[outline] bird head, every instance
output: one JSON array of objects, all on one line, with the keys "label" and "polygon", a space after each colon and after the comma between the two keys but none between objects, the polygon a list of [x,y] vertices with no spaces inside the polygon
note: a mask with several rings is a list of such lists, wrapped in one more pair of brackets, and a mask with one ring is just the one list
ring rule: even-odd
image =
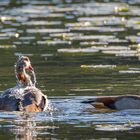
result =
[{"label": "bird head", "polygon": [[17,62],[16,68],[17,66],[17,71],[20,71],[27,70],[31,72],[33,72],[34,71],[32,66],[31,63],[30,59],[26,56],[20,56]]},{"label": "bird head", "polygon": [[[15,69],[16,76],[18,81],[17,82],[21,85],[22,82],[22,85],[27,86],[35,85],[36,81],[36,78],[33,67],[32,67],[30,59],[26,56],[20,56],[17,61]],[[30,74],[31,72],[31,76]],[[32,78],[33,76],[33,80]]]}]

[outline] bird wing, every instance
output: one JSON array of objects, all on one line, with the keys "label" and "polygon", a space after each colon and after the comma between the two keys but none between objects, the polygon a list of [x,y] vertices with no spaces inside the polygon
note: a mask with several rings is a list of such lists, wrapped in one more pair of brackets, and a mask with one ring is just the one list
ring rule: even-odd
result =
[{"label": "bird wing", "polygon": [[[35,88],[30,88],[32,89],[29,89],[25,91],[22,103],[24,108],[28,111],[29,110],[39,110],[34,112],[44,111],[45,110],[47,105],[48,105],[48,101],[47,98],[39,89]],[[35,111],[30,111],[33,112]]]}]

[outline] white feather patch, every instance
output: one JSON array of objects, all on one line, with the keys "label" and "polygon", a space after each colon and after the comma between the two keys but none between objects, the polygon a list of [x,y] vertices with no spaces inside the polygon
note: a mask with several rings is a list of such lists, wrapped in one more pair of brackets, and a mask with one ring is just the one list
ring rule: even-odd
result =
[{"label": "white feather patch", "polygon": [[120,110],[127,109],[140,109],[140,100],[138,99],[126,97],[121,99],[117,101],[116,100],[115,107],[116,105],[116,109]]}]

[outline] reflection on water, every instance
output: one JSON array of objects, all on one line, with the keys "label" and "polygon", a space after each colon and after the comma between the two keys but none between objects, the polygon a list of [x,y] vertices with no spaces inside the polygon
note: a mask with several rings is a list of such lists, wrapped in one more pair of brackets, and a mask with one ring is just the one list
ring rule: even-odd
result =
[{"label": "reflection on water", "polygon": [[8,88],[15,86],[15,82],[13,65],[18,55],[25,55],[30,56],[38,78],[37,86],[49,97],[53,107],[49,111],[35,114],[26,114],[14,112],[0,112],[0,139],[61,139],[104,139],[111,140],[139,138],[140,110],[129,110],[114,112],[107,110],[96,110],[90,105],[80,103],[87,98],[93,98],[100,95],[116,95],[139,94],[140,88],[140,67],[139,63],[140,55],[140,0],[119,0],[115,1],[111,0],[54,0],[33,0],[29,1],[25,0],[1,0],[0,3],[0,93]]},{"label": "reflection on water", "polygon": [[[0,131],[3,127],[7,132],[14,134],[15,139],[18,140],[35,140],[39,138],[52,138],[61,139],[61,137],[66,138],[68,134],[69,136],[69,131],[71,131],[70,134],[74,136],[74,130],[77,131],[77,136],[81,133],[79,132],[84,130],[82,129],[86,129],[84,131],[91,129],[94,132],[98,134],[104,131],[106,132],[111,131],[117,132],[120,138],[122,137],[120,131],[124,131],[124,135],[126,133],[132,132],[133,134],[133,129],[137,127],[140,127],[140,110],[128,110],[115,112],[110,110],[98,110],[94,109],[91,105],[84,104],[80,102],[86,99],[84,98],[92,98],[90,97],[73,97],[69,98],[62,96],[64,97],[53,97],[51,100],[52,105],[51,106],[56,108],[51,113],[47,112],[35,113],[27,114],[23,112],[1,112],[0,115],[0,124],[1,122]],[[83,132],[84,135],[79,136],[79,138],[83,138],[88,136],[88,130],[87,132]],[[105,138],[109,138],[108,139],[112,137],[112,135],[109,136]],[[114,135],[113,139],[117,138]],[[81,129],[78,133],[78,131],[81,127]],[[63,134],[59,134],[59,130],[61,133]]]}]

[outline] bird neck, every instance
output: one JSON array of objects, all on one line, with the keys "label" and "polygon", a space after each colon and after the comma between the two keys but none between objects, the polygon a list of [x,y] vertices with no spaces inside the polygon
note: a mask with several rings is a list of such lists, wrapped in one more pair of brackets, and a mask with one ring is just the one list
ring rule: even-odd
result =
[{"label": "bird neck", "polygon": [[28,86],[32,86],[33,84],[31,80],[31,78],[29,74],[28,75],[25,69],[26,68],[21,69],[23,70],[18,70],[16,69],[17,85],[18,84],[20,86],[24,87]]}]

